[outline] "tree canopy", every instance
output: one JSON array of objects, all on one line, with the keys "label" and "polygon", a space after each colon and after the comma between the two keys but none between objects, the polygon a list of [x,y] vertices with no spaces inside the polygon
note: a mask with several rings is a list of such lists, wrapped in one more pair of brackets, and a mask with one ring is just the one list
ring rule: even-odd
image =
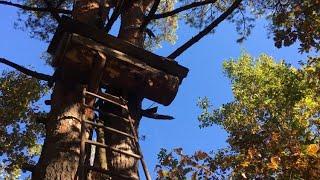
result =
[{"label": "tree canopy", "polygon": [[243,54],[239,59],[226,61],[222,64],[226,75],[231,81],[234,97],[233,101],[223,105],[219,108],[211,111],[210,101],[206,98],[201,100],[198,105],[203,111],[199,117],[200,127],[203,128],[218,125],[228,133],[228,147],[212,154],[199,151],[192,156],[183,154],[180,148],[170,152],[164,149],[159,154],[158,179],[184,179],[191,176],[195,179],[212,177],[213,178],[224,178],[231,177],[235,178],[262,179],[270,178],[283,179],[317,179],[320,172],[320,136],[319,132],[320,122],[320,90],[320,58],[310,58],[307,64],[303,65],[299,69],[289,65],[283,61],[277,62],[271,57],[262,55],[256,59],[247,54]]},{"label": "tree canopy", "polygon": [[[286,176],[287,171],[280,168],[285,164],[298,160],[303,164],[311,159],[319,163],[317,157],[306,154],[308,149],[314,150],[320,148],[317,144],[318,140],[309,140],[309,137],[317,137],[316,131],[319,126],[313,116],[317,115],[319,107],[317,74],[319,66],[318,59],[310,60],[310,63],[301,69],[296,69],[285,64],[275,64],[270,57],[262,56],[256,61],[246,55],[241,57],[239,61],[232,61],[224,65],[227,75],[231,79],[234,86],[235,101],[226,105],[210,114],[207,110],[208,102],[202,100],[201,107],[205,110],[201,117],[201,126],[205,127],[217,123],[230,133],[229,141],[231,149],[219,152],[214,158],[217,162],[213,169],[209,169],[204,172],[214,172],[217,166],[223,171],[232,169],[236,177],[244,171],[246,177],[253,177],[254,165],[261,166],[261,174],[265,173],[280,176],[282,171]],[[249,35],[257,19],[262,18],[267,19],[269,32],[274,41],[276,47],[288,46],[299,42],[300,52],[318,51],[320,47],[320,0],[296,0],[292,1],[274,0],[182,0],[155,0],[146,2],[141,4],[146,7],[144,23],[136,24],[133,28],[142,28],[145,37],[144,48],[153,49],[160,46],[165,40],[173,44],[179,36],[177,30],[179,23],[184,23],[193,28],[199,29],[200,32],[172,52],[169,57],[175,59],[186,50],[208,33],[214,33],[214,29],[222,22],[227,20],[234,24],[239,34],[238,42],[245,40]],[[34,164],[33,159],[39,152],[39,143],[44,134],[44,129],[36,120],[44,117],[43,107],[36,107],[37,102],[47,91],[46,85],[41,81],[16,72],[4,72],[0,78],[0,114],[1,144],[0,149],[2,153],[1,163],[7,174],[17,174],[20,168],[28,169],[27,164]],[[72,16],[73,0],[22,0],[17,2],[5,1],[0,1],[0,5],[4,5],[19,8],[19,19],[16,20],[15,25],[29,33],[31,38],[38,38],[45,41],[49,41],[57,26],[62,15]],[[102,27],[108,32],[116,21],[131,3],[127,1],[118,1],[106,0],[104,6],[108,17]],[[284,147],[289,144],[293,146],[298,145],[303,155],[298,155],[291,159],[282,152],[289,153]],[[260,143],[262,139],[269,142],[275,153],[266,155],[261,150],[267,150]],[[209,158],[206,153],[198,152],[192,159],[204,160],[209,164]],[[311,164],[307,164],[304,171],[291,171],[297,177],[308,171]],[[257,144],[241,144],[247,138],[257,138]],[[275,141],[284,143],[282,147],[273,147]],[[255,157],[261,154],[262,161],[250,157],[249,152]],[[278,168],[271,168],[262,162],[269,163]],[[49,76],[45,76],[43,80],[48,81]],[[180,150],[175,151],[182,155]],[[166,156],[164,151],[161,157]],[[273,127],[283,128],[277,130]],[[163,166],[169,165],[164,162]],[[247,68],[242,71],[243,66]],[[243,163],[244,167],[238,164]],[[158,171],[162,173],[167,171]]]},{"label": "tree canopy", "polygon": [[17,177],[21,173],[20,169],[22,167],[29,168],[25,165],[35,163],[33,158],[39,155],[41,147],[40,141],[43,137],[44,130],[42,125],[36,121],[44,115],[39,106],[41,104],[37,103],[47,90],[46,86],[34,78],[27,77],[26,75],[12,71],[7,72],[2,72],[0,79],[0,117],[1,121],[0,124],[1,128],[0,135],[1,142],[0,149],[0,155],[2,156],[0,170],[4,177]]},{"label": "tree canopy", "polygon": [[[185,23],[191,27],[204,30],[212,24],[218,23],[213,27],[208,29],[207,33],[212,32],[213,28],[219,24],[219,16],[221,20],[228,19],[233,22],[240,36],[238,40],[240,42],[245,39],[250,33],[255,21],[260,18],[265,18],[269,23],[269,32],[272,36],[275,42],[275,47],[290,46],[296,42],[300,42],[300,52],[307,52],[314,50],[319,51],[320,32],[319,27],[320,2],[317,0],[296,0],[292,1],[276,0],[239,0],[235,1],[231,0],[224,1],[218,0],[205,0],[201,1],[187,0],[161,0],[155,1],[156,10],[149,15],[152,9],[153,1],[146,1],[144,5],[150,10],[145,12],[148,24],[145,32],[146,36],[145,46],[149,48],[160,46],[162,41],[167,41],[174,43],[177,37],[176,31],[179,23]],[[23,0],[21,4],[17,4],[6,1],[0,1],[0,4],[10,5],[22,9],[19,13],[20,17],[16,23],[17,27],[27,29],[31,37],[34,37],[49,41],[50,36],[55,30],[59,21],[59,14],[71,16],[72,12],[72,1],[68,0],[56,0],[50,1],[42,0],[38,1],[28,0]],[[125,5],[120,7],[121,3],[108,0],[104,3],[108,10],[108,15],[111,9],[125,10]],[[232,7],[232,4],[237,4],[235,10],[227,13],[225,17],[220,17]],[[112,14],[110,12],[110,19]]]}]

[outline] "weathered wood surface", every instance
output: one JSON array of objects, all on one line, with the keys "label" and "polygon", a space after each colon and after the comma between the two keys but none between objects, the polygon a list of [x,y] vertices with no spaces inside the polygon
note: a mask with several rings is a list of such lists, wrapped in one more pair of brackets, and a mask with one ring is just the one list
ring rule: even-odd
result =
[{"label": "weathered wood surface", "polygon": [[[87,38],[85,38],[76,34],[71,34],[66,33],[62,39],[66,42],[61,44],[62,46],[57,52],[57,58],[55,58],[54,65],[58,67],[62,66],[74,72],[73,74],[78,77],[87,77],[93,67],[94,62],[96,61],[97,53],[103,53],[107,58],[102,79],[103,83],[111,85],[115,87],[122,88],[162,104],[167,105],[171,103],[177,93],[180,82],[179,78],[152,67],[145,63],[116,50],[106,47]],[[88,81],[88,79],[84,79],[84,81]]]},{"label": "weathered wood surface", "polygon": [[68,17],[64,16],[49,46],[48,52],[54,55],[60,40],[65,32],[75,33],[89,38],[95,41],[100,43],[104,46],[114,49],[136,58],[145,63],[155,68],[178,77],[181,80],[187,76],[188,70],[187,68],[180,65],[175,61],[171,59],[157,55],[153,53],[138,47],[126,41],[120,39],[108,34],[103,30],[97,28],[80,22],[72,19]]},{"label": "weathered wood surface", "polygon": [[[88,75],[93,67],[97,55],[106,57],[106,62],[102,79],[102,83],[126,90],[164,105],[168,105],[172,102],[176,95],[180,84],[183,78],[187,75],[188,69],[179,65],[174,61],[154,54],[138,47],[109,35],[103,33],[99,30],[76,21],[65,18],[62,24],[55,35],[49,47],[48,52],[55,55],[53,64],[57,67],[63,67],[68,69],[73,72],[74,76],[79,77],[84,77],[84,82],[88,82]],[[70,31],[77,31],[71,34]]]}]

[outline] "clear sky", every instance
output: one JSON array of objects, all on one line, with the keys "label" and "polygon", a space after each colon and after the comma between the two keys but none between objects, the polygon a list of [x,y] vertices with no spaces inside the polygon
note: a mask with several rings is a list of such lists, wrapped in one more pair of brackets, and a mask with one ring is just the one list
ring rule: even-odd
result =
[{"label": "clear sky", "polygon": [[[157,162],[157,154],[161,148],[171,149],[177,147],[183,147],[185,153],[192,153],[197,150],[202,150],[209,151],[224,147],[228,144],[225,142],[227,135],[223,130],[216,126],[204,129],[199,129],[197,117],[201,111],[196,105],[198,98],[206,96],[211,100],[215,108],[232,100],[232,94],[229,80],[222,73],[222,64],[223,60],[239,57],[242,51],[245,51],[256,57],[261,53],[265,53],[277,59],[284,59],[288,62],[297,65],[297,61],[306,59],[306,54],[302,55],[298,53],[297,45],[287,48],[278,49],[274,47],[272,39],[267,39],[266,21],[258,21],[257,25],[248,40],[241,44],[236,44],[237,35],[232,24],[224,22],[216,29],[216,33],[207,36],[179,57],[178,56],[177,61],[190,69],[188,76],[183,82],[175,99],[172,104],[166,107],[160,106],[158,113],[173,115],[175,119],[171,121],[161,121],[143,118],[140,127],[140,135],[146,135],[146,140],[141,142],[142,149],[150,171],[155,178],[154,168]],[[0,57],[3,57],[25,66],[31,66],[35,70],[45,73],[52,74],[52,69],[43,62],[40,58],[42,54],[46,49],[48,44],[29,37],[27,32],[18,29],[14,29],[14,22],[17,18],[16,9],[0,5]],[[178,30],[179,39],[174,46],[165,44],[162,49],[159,49],[155,52],[160,55],[167,56],[177,47],[199,31],[192,29],[181,23]],[[144,107],[148,107],[153,103],[149,101],[144,101]],[[10,69],[0,63],[0,70]]]}]

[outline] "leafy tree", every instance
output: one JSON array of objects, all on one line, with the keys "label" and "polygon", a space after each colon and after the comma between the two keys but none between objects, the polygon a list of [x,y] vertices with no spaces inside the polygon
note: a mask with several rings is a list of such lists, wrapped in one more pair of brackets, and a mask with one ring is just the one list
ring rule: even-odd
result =
[{"label": "leafy tree", "polygon": [[36,121],[45,114],[39,110],[40,107],[33,103],[38,101],[47,90],[44,84],[39,83],[35,78],[30,78],[23,74],[11,71],[9,72],[3,72],[0,78],[0,110],[1,126],[0,137],[1,143],[0,148],[1,156],[5,155],[0,168],[4,170],[3,175],[8,177],[15,176],[15,177],[19,175],[20,167],[28,168],[27,164],[34,163],[34,157],[40,155],[41,146],[38,139],[42,139],[44,130],[42,125]]},{"label": "leafy tree", "polygon": [[[246,38],[254,26],[254,22],[257,17],[266,18],[269,22],[270,32],[273,36],[277,47],[292,45],[296,41],[301,43],[301,52],[306,52],[310,50],[319,50],[319,13],[320,0],[310,1],[297,0],[293,1],[273,0],[264,1],[256,0],[199,0],[161,0],[131,1],[123,0],[117,1],[107,0],[99,2],[92,0],[21,0],[16,2],[6,1],[0,1],[0,5],[4,5],[19,8],[19,18],[15,23],[17,27],[27,31],[31,36],[48,42],[61,19],[61,15],[69,16],[89,24],[96,26],[109,32],[116,20],[120,19],[120,27],[118,37],[141,47],[151,49],[159,47],[164,40],[174,43],[178,36],[176,29],[181,21],[193,28],[201,29],[199,33],[171,53],[168,57],[174,59],[176,58],[206,35],[213,32],[215,27],[225,20],[233,22],[240,35],[239,42]],[[12,136],[16,138],[20,137],[29,138],[25,143],[17,143],[12,153],[8,145],[3,151],[6,158],[2,159],[7,175],[17,171],[22,168],[32,171],[34,179],[55,179],[60,176],[66,179],[74,177],[80,156],[76,153],[79,149],[78,145],[80,124],[69,117],[77,118],[81,116],[78,96],[82,86],[79,81],[62,81],[51,76],[31,71],[1,57],[0,62],[13,67],[22,72],[39,80],[31,79],[22,75],[12,75],[11,79],[14,84],[6,83],[6,79],[10,79],[9,75],[4,74],[0,97],[11,97],[26,104],[19,105],[18,111],[13,112],[9,111],[15,109],[17,105],[7,98],[2,102],[10,102],[3,109],[1,117],[5,117],[5,123],[1,123],[2,134]],[[42,113],[33,108],[35,103],[45,92],[45,87],[41,81],[55,82],[52,91],[51,109],[49,114]],[[109,164],[116,173],[124,171],[131,176],[137,176],[137,161],[125,159],[119,155],[106,158],[114,162],[124,162],[119,164]],[[134,95],[129,98],[133,105],[132,113],[137,115],[134,119],[139,125],[141,104],[142,99]],[[34,154],[27,154],[38,148],[38,140],[45,136],[40,159],[34,169],[32,159]],[[132,147],[126,141],[118,141],[109,146],[119,146]],[[35,119],[43,119],[38,121],[45,125],[45,134],[41,125],[36,125]],[[21,90],[9,92],[4,90],[18,88]],[[25,128],[18,128],[25,123],[31,123]],[[87,7],[93,7],[88,11],[82,11]],[[25,96],[20,96],[17,92],[24,92]],[[68,75],[68,72],[62,71],[62,75]],[[7,127],[13,127],[14,131],[10,131]],[[10,144],[10,140],[6,140],[4,144]],[[99,12],[96,8],[101,4]],[[75,123],[69,123],[69,120]]]},{"label": "leafy tree", "polygon": [[210,111],[211,106],[207,98],[203,99],[199,102],[199,107],[203,109],[203,113],[198,117],[202,128],[218,125],[228,133],[228,147],[212,154],[199,151],[191,156],[182,154],[182,149],[177,149],[172,152],[163,149],[159,155],[158,175],[159,179],[181,179],[191,176],[195,179],[218,178],[232,177],[236,179],[267,179],[271,178],[280,179],[318,179],[320,171],[320,111],[320,88],[320,58],[310,58],[308,63],[299,69],[292,67],[283,61],[276,63],[273,58],[262,54],[257,60],[245,53],[239,59],[226,61],[223,65],[226,75],[231,81],[234,100],[217,109]]}]

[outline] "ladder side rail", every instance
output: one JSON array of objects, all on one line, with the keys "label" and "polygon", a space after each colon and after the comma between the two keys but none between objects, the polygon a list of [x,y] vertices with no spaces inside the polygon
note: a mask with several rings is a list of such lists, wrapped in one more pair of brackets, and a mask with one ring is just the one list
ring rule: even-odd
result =
[{"label": "ladder side rail", "polygon": [[[89,106],[93,106],[95,102],[96,98],[95,96],[88,98],[85,97],[87,91],[86,88],[83,88],[82,95],[82,111],[83,109],[81,120],[81,135],[80,150],[79,177],[80,180],[86,180],[87,174],[85,166],[86,160],[86,133],[87,129],[85,121],[88,115],[86,110],[87,110],[85,106],[83,105],[86,105],[86,100],[88,100],[88,102],[87,102]],[[106,63],[106,59],[105,55],[97,51],[96,51],[90,75],[90,80],[87,85],[89,90],[90,91],[94,92],[98,92],[99,91],[99,87],[103,74],[103,70],[105,67]]]},{"label": "ladder side rail", "polygon": [[136,132],[134,127],[132,117],[131,119],[130,113],[128,116],[130,127],[131,130],[134,137],[135,137],[134,139],[136,147],[138,152],[141,157],[140,159],[143,169],[145,176],[147,180],[151,180],[151,176],[149,172],[145,161],[144,160],[141,148],[140,147],[137,133]]}]

